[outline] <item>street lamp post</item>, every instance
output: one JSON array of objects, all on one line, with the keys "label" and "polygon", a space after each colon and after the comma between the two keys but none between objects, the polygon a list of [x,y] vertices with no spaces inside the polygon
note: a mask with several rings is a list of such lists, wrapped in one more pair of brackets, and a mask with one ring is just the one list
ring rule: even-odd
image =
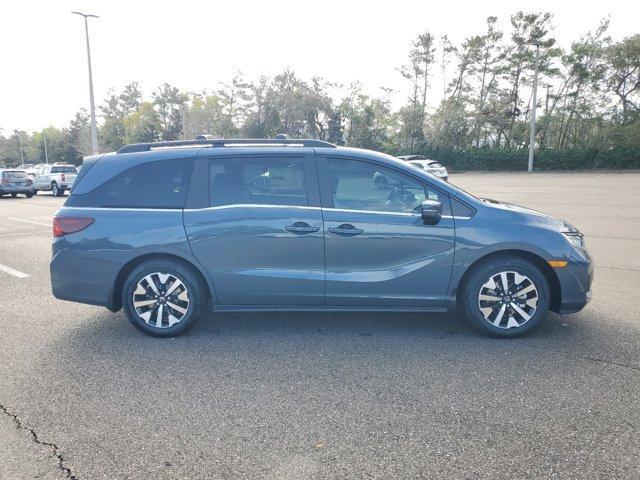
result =
[{"label": "street lamp post", "polygon": [[46,130],[43,129],[43,139],[44,145],[45,159],[45,163],[48,164],[48,152],[46,134]]},{"label": "street lamp post", "polygon": [[86,40],[88,65],[89,81],[90,105],[90,120],[91,136],[92,154],[98,154],[98,144],[96,120],[95,113],[94,98],[92,74],[88,27],[87,18],[99,18],[98,16],[90,14],[86,14],[76,11],[71,12],[80,16],[84,17]]},{"label": "street lamp post", "polygon": [[537,100],[538,66],[539,68],[539,44],[536,44],[535,68],[533,85],[532,100],[532,107],[530,129],[529,155],[528,160],[528,172],[533,172],[534,155],[535,147],[536,120]]}]

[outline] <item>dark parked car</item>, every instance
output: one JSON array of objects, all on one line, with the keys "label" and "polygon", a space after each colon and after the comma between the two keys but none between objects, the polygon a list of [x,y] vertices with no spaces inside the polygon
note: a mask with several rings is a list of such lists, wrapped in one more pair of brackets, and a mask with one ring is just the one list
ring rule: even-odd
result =
[{"label": "dark parked car", "polygon": [[[406,163],[382,153],[341,147],[315,140],[202,139],[187,141],[127,145],[115,153],[87,157],[68,199],[55,215],[51,277],[53,293],[57,298],[104,306],[113,311],[124,308],[133,325],[149,335],[170,336],[182,333],[209,307],[214,311],[293,310],[443,312],[459,308],[473,325],[490,335],[510,337],[523,334],[541,323],[550,309],[560,313],[578,312],[590,299],[593,267],[580,232],[564,221],[525,208],[477,198]],[[373,182],[376,172],[389,177],[391,188],[381,190]]]},{"label": "dark parked car", "polygon": [[32,180],[25,171],[14,169],[0,169],[0,197],[8,194],[15,198],[19,194],[24,195],[28,198],[31,198],[35,193]]}]

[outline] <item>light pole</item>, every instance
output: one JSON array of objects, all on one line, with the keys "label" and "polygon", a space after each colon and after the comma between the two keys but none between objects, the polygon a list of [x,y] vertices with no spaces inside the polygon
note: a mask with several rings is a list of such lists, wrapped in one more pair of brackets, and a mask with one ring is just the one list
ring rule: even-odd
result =
[{"label": "light pole", "polygon": [[88,25],[87,18],[99,18],[98,16],[90,14],[85,14],[74,10],[72,13],[84,17],[87,51],[88,68],[89,78],[90,108],[90,119],[91,137],[92,153],[94,154],[98,153],[98,147],[97,130],[95,114],[94,98],[93,87],[92,72],[90,50],[89,42]]},{"label": "light pole", "polygon": [[25,163],[24,158],[24,150],[22,140],[19,132],[16,129],[16,134],[18,138],[20,150],[21,159],[21,163],[23,164]]},{"label": "light pole", "polygon": [[536,44],[535,68],[533,85],[532,100],[532,108],[530,128],[529,156],[528,159],[528,172],[533,172],[534,155],[535,147],[536,120],[537,100],[538,66],[539,68],[539,44]]},{"label": "light pole", "polygon": [[43,137],[44,145],[45,159],[45,163],[48,164],[48,152],[46,134],[46,130],[43,129]]}]

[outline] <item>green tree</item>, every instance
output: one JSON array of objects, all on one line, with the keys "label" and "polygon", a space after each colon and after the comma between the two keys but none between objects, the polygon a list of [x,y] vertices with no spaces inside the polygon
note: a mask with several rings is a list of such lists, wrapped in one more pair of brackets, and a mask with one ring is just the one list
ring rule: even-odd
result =
[{"label": "green tree", "polygon": [[607,52],[607,60],[608,68],[607,84],[609,91],[613,92],[620,102],[620,110],[619,114],[622,125],[628,125],[637,121],[640,111],[640,33],[612,45]]},{"label": "green tree", "polygon": [[127,133],[125,139],[125,143],[151,142],[160,140],[162,129],[161,123],[157,113],[154,108],[154,104],[150,102],[143,102],[136,111],[129,114],[124,120],[124,126]]},{"label": "green tree", "polygon": [[167,83],[165,83],[152,94],[153,105],[156,112],[159,124],[159,138],[164,141],[177,140],[183,133],[183,117],[185,113],[188,96]]}]

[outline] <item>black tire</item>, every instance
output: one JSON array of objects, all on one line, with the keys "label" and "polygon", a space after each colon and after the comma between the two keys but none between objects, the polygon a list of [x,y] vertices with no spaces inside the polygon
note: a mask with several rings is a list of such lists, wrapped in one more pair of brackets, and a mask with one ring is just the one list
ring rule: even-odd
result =
[{"label": "black tire", "polygon": [[12,193],[10,194],[12,198],[16,198],[17,197],[17,193]]},{"label": "black tire", "polygon": [[59,188],[56,182],[55,181],[51,183],[51,191],[53,195],[53,196],[58,197],[62,195],[63,191],[63,190]]},{"label": "black tire", "polygon": [[26,198],[31,198],[33,197],[35,193],[33,192],[28,192],[26,193],[25,194]]},{"label": "black tire", "polygon": [[[131,324],[145,334],[158,337],[174,337],[182,334],[188,330],[202,313],[207,303],[206,287],[190,268],[181,263],[170,260],[163,260],[159,259],[146,262],[135,268],[129,275],[124,284],[122,292],[122,304]],[[138,312],[133,304],[135,291],[141,281],[147,276],[159,273],[172,275],[185,285],[188,296],[188,306],[184,315],[178,322],[170,326],[164,326],[163,320],[160,327],[152,325],[146,321]],[[157,310],[150,314],[157,317],[158,307],[153,307]],[[160,277],[152,277],[158,279]]]},{"label": "black tire", "polygon": [[[545,319],[550,306],[550,289],[544,274],[531,262],[516,256],[505,255],[494,257],[475,266],[466,278],[463,285],[460,306],[470,324],[477,329],[486,334],[494,337],[511,338],[520,336],[539,326]],[[510,317],[503,318],[500,326],[496,326],[488,319],[484,315],[480,308],[479,296],[484,285],[501,272],[515,272],[527,278],[530,283],[524,282],[527,286],[533,283],[537,296],[537,304],[529,319],[517,326],[509,328],[504,325],[505,321],[511,323]],[[502,307],[502,301],[493,303],[496,308],[492,314],[496,319]],[[524,319],[511,308],[508,302],[504,313],[512,312],[514,318]],[[516,276],[512,274],[508,276],[508,282]],[[489,306],[492,304],[482,302],[482,306]],[[511,296],[504,299],[505,303]],[[502,285],[496,285],[500,290]],[[496,293],[501,298],[505,298]]]}]

